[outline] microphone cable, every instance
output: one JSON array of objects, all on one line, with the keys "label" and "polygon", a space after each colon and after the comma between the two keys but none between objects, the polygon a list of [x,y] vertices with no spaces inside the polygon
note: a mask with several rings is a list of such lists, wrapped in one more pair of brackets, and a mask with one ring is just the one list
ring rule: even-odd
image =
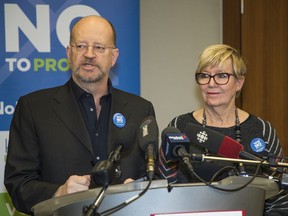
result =
[{"label": "microphone cable", "polygon": [[145,189],[138,194],[134,196],[122,203],[114,207],[102,212],[98,215],[103,216],[112,215],[110,214],[114,213],[127,206],[141,197],[147,192],[152,182],[151,178],[148,182],[148,183]]},{"label": "microphone cable", "polygon": [[[216,178],[219,174],[220,173],[227,169],[231,169],[235,171],[236,170],[237,172],[235,173],[239,173],[238,172],[235,167],[228,166],[224,167],[214,174],[210,181],[208,182],[207,182],[204,180],[197,174],[193,171],[193,175],[195,175],[201,182],[210,187],[221,191],[232,192],[240,190],[244,188],[250,184],[257,176],[258,172],[262,165],[263,161],[260,162],[262,163],[259,163],[254,174],[250,180],[246,183],[239,187],[237,187],[233,189],[227,189],[216,186],[212,184],[212,183]],[[242,178],[246,178],[248,177],[244,177]]]}]

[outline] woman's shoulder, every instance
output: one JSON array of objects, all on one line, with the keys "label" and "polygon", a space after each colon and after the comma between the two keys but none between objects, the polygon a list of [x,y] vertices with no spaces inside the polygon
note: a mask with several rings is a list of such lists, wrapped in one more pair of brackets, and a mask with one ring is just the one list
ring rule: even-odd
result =
[{"label": "woman's shoulder", "polygon": [[243,129],[244,133],[251,135],[253,134],[256,137],[262,137],[265,139],[269,139],[274,137],[276,139],[277,137],[275,128],[271,125],[271,123],[267,120],[262,119],[262,118],[252,114],[249,114],[249,116],[246,121],[244,121],[241,125],[241,132]]},{"label": "woman's shoulder", "polygon": [[248,116],[243,122],[243,123],[247,123],[245,124],[252,126],[250,125],[255,125],[259,126],[268,127],[266,126],[272,127],[270,122],[269,121],[262,118],[253,114],[249,113],[248,112]]},{"label": "woman's shoulder", "polygon": [[187,113],[181,114],[175,117],[170,121],[169,126],[176,127],[182,131],[186,128],[187,124],[191,123],[195,124],[199,124],[199,122],[195,119],[194,114],[193,116],[194,111],[190,112]]}]

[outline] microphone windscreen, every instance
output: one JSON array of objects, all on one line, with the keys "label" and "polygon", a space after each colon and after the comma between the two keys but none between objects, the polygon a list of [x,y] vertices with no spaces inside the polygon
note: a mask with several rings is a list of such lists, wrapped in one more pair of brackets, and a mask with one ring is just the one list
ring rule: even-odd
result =
[{"label": "microphone windscreen", "polygon": [[134,124],[126,124],[123,128],[119,128],[118,131],[117,136],[115,140],[115,146],[122,145],[122,150],[120,151],[126,151],[133,142],[135,141],[136,137],[136,128]]},{"label": "microphone windscreen", "polygon": [[138,141],[140,146],[142,150],[146,151],[147,148],[149,144],[151,144],[156,148],[158,148],[158,141],[159,131],[158,127],[157,122],[154,116],[149,116],[145,118],[144,119],[141,124],[139,130],[139,134]]},{"label": "microphone windscreen", "polygon": [[218,152],[217,154],[224,157],[232,158],[236,158],[236,159],[240,158],[240,154],[244,149],[243,145],[235,141],[235,140],[228,136],[224,136],[224,138],[218,150]]},{"label": "microphone windscreen", "polygon": [[179,149],[184,148],[187,152],[189,151],[190,141],[186,135],[185,133],[181,133],[181,132],[178,128],[174,127],[168,127],[162,131],[162,136],[161,134],[162,141],[161,146],[163,153],[164,157],[168,160],[176,160],[179,158],[178,151]]},{"label": "microphone windscreen", "polygon": [[189,123],[186,127],[184,131],[192,143],[205,148],[209,150],[209,151],[213,153],[224,157],[235,158],[239,158],[240,152],[243,151],[244,147],[242,145],[231,138],[215,131],[207,128],[207,127],[200,126],[195,124]]},{"label": "microphone windscreen", "polygon": [[165,128],[162,132],[161,137],[162,142],[165,141],[166,135],[168,133],[181,133],[181,132],[178,128],[170,126],[170,127]]}]

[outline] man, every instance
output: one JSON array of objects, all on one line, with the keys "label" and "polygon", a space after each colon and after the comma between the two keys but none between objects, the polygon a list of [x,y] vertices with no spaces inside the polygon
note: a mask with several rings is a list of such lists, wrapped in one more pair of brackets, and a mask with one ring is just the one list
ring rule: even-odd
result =
[{"label": "man", "polygon": [[[72,77],[65,85],[32,93],[20,98],[11,124],[7,160],[5,170],[5,185],[17,210],[30,214],[32,206],[44,200],[79,191],[88,190],[91,184],[90,173],[96,163],[103,160],[107,160],[108,156],[120,143],[116,143],[117,137],[121,130],[129,125],[133,125],[137,129],[145,117],[155,115],[153,105],[147,100],[120,90],[113,88],[109,76],[109,72],[116,62],[120,51],[116,47],[116,33],[111,23],[99,16],[88,16],[79,20],[71,30],[70,41],[66,51],[69,62],[71,66]],[[122,182],[128,179],[136,179],[145,175],[145,153],[139,148],[135,137],[127,150],[121,154]]]}]

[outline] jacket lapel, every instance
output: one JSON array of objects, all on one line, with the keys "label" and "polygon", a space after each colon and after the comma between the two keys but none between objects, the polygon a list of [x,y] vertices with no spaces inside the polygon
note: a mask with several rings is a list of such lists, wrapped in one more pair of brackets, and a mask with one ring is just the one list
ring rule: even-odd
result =
[{"label": "jacket lapel", "polygon": [[71,132],[77,139],[80,142],[93,154],[92,144],[83,119],[81,115],[81,113],[72,91],[70,87],[69,86],[69,82],[64,85],[65,86],[60,87],[60,89],[56,95],[55,96],[55,102],[54,109],[56,113],[59,117],[64,123]]},{"label": "jacket lapel", "polygon": [[118,144],[119,143],[116,143],[117,134],[119,133],[119,128],[117,127],[116,126],[113,121],[113,116],[117,113],[121,113],[125,118],[127,123],[130,116],[130,115],[127,111],[126,106],[128,105],[128,101],[124,100],[124,99],[119,92],[115,89],[113,89],[112,95],[111,108],[109,120],[109,129],[108,144],[107,149],[108,154],[113,151],[114,151]]}]

